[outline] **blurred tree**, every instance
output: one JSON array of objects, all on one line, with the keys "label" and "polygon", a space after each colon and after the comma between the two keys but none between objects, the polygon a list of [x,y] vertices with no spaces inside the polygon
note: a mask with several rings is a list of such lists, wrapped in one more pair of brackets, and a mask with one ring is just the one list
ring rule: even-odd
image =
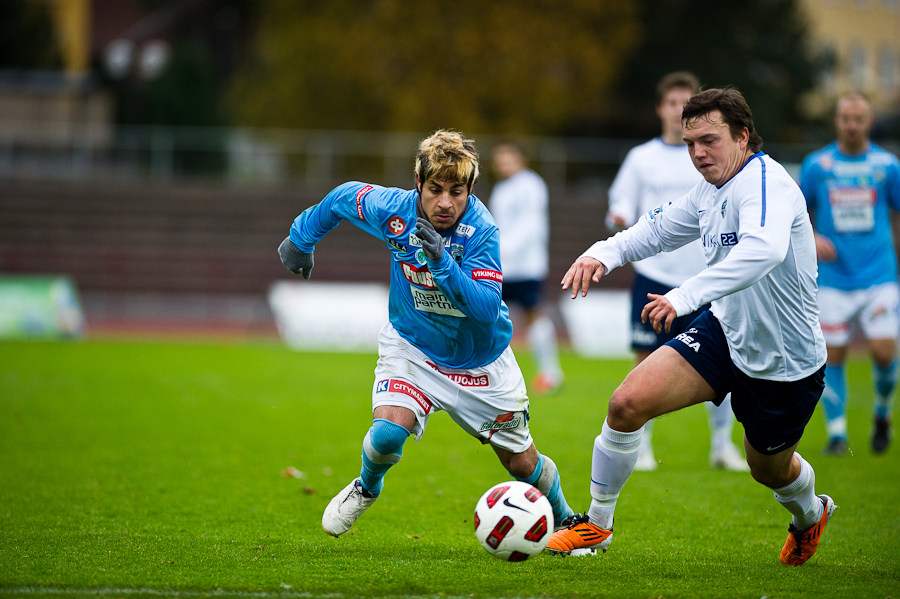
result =
[{"label": "blurred tree", "polygon": [[568,123],[589,118],[604,106],[609,86],[639,35],[634,4],[629,0],[460,0],[450,3],[403,0],[260,0],[254,57],[236,75],[231,94],[234,114],[239,125],[350,129],[431,130],[438,127],[454,127],[468,132],[555,133]]},{"label": "blurred tree", "polygon": [[146,95],[146,115],[144,121],[149,124],[172,125],[208,126],[222,125],[222,120],[219,115],[217,93],[213,62],[205,48],[198,43],[189,40],[175,45],[165,68],[157,79],[148,84]]},{"label": "blurred tree", "polygon": [[61,54],[52,21],[44,4],[26,0],[1,0],[0,5],[0,69],[56,69],[62,66]]},{"label": "blurred tree", "polygon": [[666,73],[677,70],[690,70],[698,76],[704,88],[734,85],[744,94],[754,114],[754,121],[764,139],[771,141],[795,141],[803,137],[799,99],[814,86],[826,59],[812,54],[807,24],[799,0],[757,0],[753,2],[722,2],[715,0],[640,0],[640,21],[643,26],[642,39],[622,70],[610,110],[594,122],[579,123],[576,129],[601,134],[643,138],[659,134],[659,123],[654,111],[655,89],[658,80]]}]

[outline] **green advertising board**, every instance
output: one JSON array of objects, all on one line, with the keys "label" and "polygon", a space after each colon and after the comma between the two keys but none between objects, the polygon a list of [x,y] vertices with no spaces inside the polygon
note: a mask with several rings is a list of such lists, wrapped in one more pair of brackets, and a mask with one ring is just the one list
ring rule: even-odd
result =
[{"label": "green advertising board", "polygon": [[85,328],[85,320],[75,285],[68,277],[61,276],[15,275],[0,275],[0,338],[57,338],[82,336]]}]

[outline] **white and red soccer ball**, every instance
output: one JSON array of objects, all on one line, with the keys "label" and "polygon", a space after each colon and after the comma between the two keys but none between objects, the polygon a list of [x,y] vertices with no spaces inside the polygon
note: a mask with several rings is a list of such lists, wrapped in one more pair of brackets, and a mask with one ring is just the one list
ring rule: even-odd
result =
[{"label": "white and red soccer ball", "polygon": [[488,553],[501,560],[515,562],[524,561],[541,553],[553,532],[554,517],[549,500],[534,487],[524,482],[511,481],[498,484],[488,490],[477,502],[474,517],[476,538]]}]

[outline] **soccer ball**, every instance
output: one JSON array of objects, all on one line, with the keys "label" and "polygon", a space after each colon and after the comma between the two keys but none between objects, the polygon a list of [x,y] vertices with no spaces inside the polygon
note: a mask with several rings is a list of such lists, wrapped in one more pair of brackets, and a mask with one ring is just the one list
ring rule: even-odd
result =
[{"label": "soccer ball", "polygon": [[504,561],[519,562],[539,554],[545,548],[553,530],[554,519],[552,508],[548,499],[534,487],[524,482],[511,481],[498,484],[489,489],[479,500],[476,506],[474,518],[476,538],[489,554]]}]

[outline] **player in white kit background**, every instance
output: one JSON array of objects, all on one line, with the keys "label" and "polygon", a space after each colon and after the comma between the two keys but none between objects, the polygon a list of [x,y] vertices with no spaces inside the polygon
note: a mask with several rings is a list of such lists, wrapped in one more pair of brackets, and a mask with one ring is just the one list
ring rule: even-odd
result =
[{"label": "player in white kit background", "polygon": [[897,263],[891,226],[891,209],[900,211],[900,164],[898,158],[869,140],[873,119],[869,100],[857,91],[842,95],[838,100],[835,121],[837,140],[808,156],[801,165],[800,182],[816,231],[816,244],[819,263],[819,293],[820,317],[828,351],[823,402],[828,438],[823,454],[837,456],[848,453],[846,356],[854,328],[858,327],[867,340],[873,363],[872,368],[875,401],[870,446],[875,453],[885,452],[891,439],[892,402],[898,378],[897,342],[900,304]]},{"label": "player in white kit background", "polygon": [[529,406],[525,382],[509,344],[513,332],[507,308],[501,299],[501,273],[497,227],[483,203],[471,192],[480,172],[475,144],[457,132],[441,130],[420,142],[415,162],[415,190],[405,190],[355,182],[344,183],[296,218],[278,253],[289,270],[308,279],[312,271],[315,245],[344,220],[383,241],[392,258],[388,321],[378,337],[379,354],[372,391],[373,424],[363,439],[361,473],[333,498],[323,513],[322,526],[326,533],[336,537],[344,533],[381,496],[386,472],[400,461],[404,444],[409,434],[421,439],[431,415],[444,410],[470,436],[492,447],[509,475],[536,487],[550,500],[556,525],[573,513],[565,501],[555,463],[537,451],[529,429]]},{"label": "player in white kit background", "polygon": [[558,390],[565,381],[559,361],[555,325],[541,308],[542,287],[549,270],[549,254],[548,249],[550,228],[548,204],[548,189],[543,179],[535,172],[527,167],[523,149],[510,140],[494,146],[492,154],[494,171],[501,177],[492,190],[489,202],[489,209],[499,228],[500,240],[500,255],[504,277],[502,295],[506,305],[517,304],[523,309],[527,328],[527,339],[539,374],[529,387],[533,393],[544,394]]},{"label": "player in white kit background", "polygon": [[[656,111],[661,123],[661,135],[629,151],[609,190],[609,208],[605,223],[612,232],[634,225],[638,218],[654,208],[681,197],[703,179],[693,165],[686,145],[683,140],[681,115],[683,106],[691,96],[699,91],[699,81],[689,72],[674,72],[663,77],[657,87]],[[636,273],[631,290],[631,346],[635,353],[635,365],[639,364],[654,351],[685,330],[707,305],[674,321],[670,331],[654,332],[652,325],[641,321],[641,312],[647,300],[647,293],[663,295],[707,267],[701,245],[698,240],[674,250],[658,254],[632,263]],[[734,421],[729,394],[719,406],[707,401],[711,440],[709,462],[711,467],[745,472],[748,467],[742,455],[731,440]],[[635,471],[655,471],[658,465],[652,443],[653,419],[645,424]]]},{"label": "player in white kit background", "polygon": [[685,195],[644,215],[634,226],[592,246],[570,267],[561,284],[575,297],[615,267],[701,239],[708,268],[664,295],[652,294],[642,313],[657,331],[669,328],[676,317],[690,313],[705,303],[713,304],[685,332],[666,344],[633,369],[610,399],[607,416],[593,447],[590,510],[567,519],[565,528],[553,534],[546,549],[555,553],[580,555],[607,549],[612,539],[615,507],[621,491],[634,468],[644,424],[652,418],[706,401],[721,402],[727,393],[732,393],[732,408],[745,430],[745,449],[752,478],[773,490],[775,499],[792,514],[788,537],[779,557],[783,565],[800,566],[816,552],[823,531],[836,506],[828,495],[816,495],[814,468],[795,451],[824,387],[825,343],[818,320],[815,240],[802,192],[783,167],[760,150],[763,141],[755,131],[750,108],[736,89],[710,89],[693,96],[683,108],[684,137],[694,165],[705,179]]}]

